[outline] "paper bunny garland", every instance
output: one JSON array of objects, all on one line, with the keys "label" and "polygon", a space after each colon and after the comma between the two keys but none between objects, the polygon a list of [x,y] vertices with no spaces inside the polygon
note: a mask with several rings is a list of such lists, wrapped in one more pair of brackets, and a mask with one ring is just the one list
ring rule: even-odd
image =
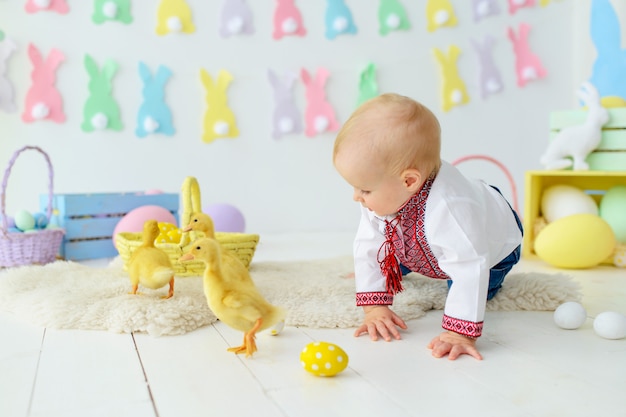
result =
[{"label": "paper bunny garland", "polygon": [[274,107],[272,119],[272,138],[279,139],[288,134],[298,134],[302,132],[302,122],[299,110],[297,106],[293,92],[293,86],[298,77],[296,73],[287,72],[280,78],[275,72],[270,69],[268,72],[268,78],[273,91],[274,101]]},{"label": "paper bunny garland", "polygon": [[519,87],[524,87],[527,83],[546,76],[547,72],[543,67],[539,58],[532,52],[528,43],[528,35],[530,31],[530,25],[521,22],[519,26],[518,36],[516,36],[514,29],[510,27],[508,29],[508,36],[513,45],[516,61],[515,65],[517,78],[517,83]]},{"label": "paper bunny garland", "polygon": [[225,0],[222,6],[219,29],[220,36],[224,38],[231,36],[242,34],[250,35],[250,34],[254,33],[253,18],[251,10],[244,0]]},{"label": "paper bunny garland", "polygon": [[272,37],[276,40],[278,40],[285,36],[306,36],[306,30],[303,24],[302,16],[299,10],[295,4],[295,0],[276,0],[277,2],[276,8],[274,14],[274,29]]},{"label": "paper bunny garland", "polygon": [[457,60],[461,52],[460,48],[455,45],[451,45],[448,49],[447,54],[436,48],[433,49],[437,62],[440,67],[442,79],[441,84],[441,89],[442,109],[447,112],[453,107],[465,104],[469,101],[469,96],[464,82],[460,76],[457,66]]},{"label": "paper bunny garland", "polygon": [[380,0],[380,4],[378,10],[379,33],[384,36],[392,31],[401,30],[407,30],[411,27],[404,7],[399,0]]},{"label": "paper bunny garland", "polygon": [[25,5],[25,9],[27,13],[35,13],[41,11],[55,11],[61,14],[65,14],[69,12],[69,7],[66,2],[66,0],[27,0]]},{"label": "paper bunny garland", "polygon": [[84,106],[83,116],[83,122],[80,128],[86,132],[91,132],[95,130],[100,130],[109,129],[118,131],[122,130],[123,126],[121,121],[119,108],[112,96],[112,82],[118,67],[117,63],[111,60],[106,60],[100,70],[94,60],[90,55],[85,55],[84,64],[89,77],[89,82],[88,86],[90,94]]},{"label": "paper bunny garland", "polygon": [[16,110],[15,97],[15,92],[13,84],[8,78],[6,74],[7,70],[8,62],[14,52],[16,51],[17,47],[13,41],[6,37],[2,36],[0,39],[0,110],[7,112],[12,112]]},{"label": "paper bunny garland", "polygon": [[327,7],[325,15],[326,27],[325,35],[327,39],[335,39],[338,35],[349,34],[354,34],[358,31],[354,23],[351,11],[345,3],[345,0],[327,0]]},{"label": "paper bunny garland", "polygon": [[303,68],[301,71],[301,78],[305,86],[306,92],[305,92],[307,103],[305,111],[305,118],[306,126],[305,133],[309,138],[325,132],[333,132],[339,130],[339,124],[335,116],[335,111],[326,98],[325,87],[326,82],[330,74],[328,70],[324,68],[319,68],[313,78],[307,70]]},{"label": "paper bunny garland", "polygon": [[49,119],[58,123],[64,122],[66,117],[63,111],[63,103],[61,95],[55,86],[56,80],[56,71],[58,67],[64,59],[64,55],[59,50],[52,48],[45,61],[40,52],[33,43],[29,44],[28,52],[33,68],[31,75],[32,84],[27,93],[25,100],[25,108],[22,114],[22,120],[27,123],[30,123],[38,120]]},{"label": "paper bunny garland", "polygon": [[107,21],[118,21],[127,24],[131,23],[133,19],[130,10],[131,7],[130,0],[95,0],[94,7],[94,12],[92,16],[92,21],[97,24],[101,24]]},{"label": "paper bunny garland", "polygon": [[165,85],[173,73],[166,67],[162,65],[158,67],[156,74],[153,76],[146,64],[139,61],[139,73],[143,83],[143,101],[138,112],[137,119],[136,135],[141,138],[151,134],[161,133],[170,136],[175,133],[172,121],[172,114],[168,106],[165,101]]},{"label": "paper bunny garland", "polygon": [[596,58],[593,64],[590,81],[597,89],[601,97],[616,96],[626,100],[626,84],[624,80],[626,76],[626,48],[622,48],[622,37],[619,20],[615,11],[609,0],[592,0],[590,30],[592,42],[596,50]]},{"label": "paper bunny garland", "polygon": [[234,114],[228,105],[228,97],[226,92],[234,77],[228,72],[222,69],[218,74],[216,82],[205,69],[200,69],[201,80],[206,92],[205,99],[207,106],[204,117],[204,132],[202,137],[204,142],[209,143],[218,138],[234,138],[239,136],[239,132]]}]

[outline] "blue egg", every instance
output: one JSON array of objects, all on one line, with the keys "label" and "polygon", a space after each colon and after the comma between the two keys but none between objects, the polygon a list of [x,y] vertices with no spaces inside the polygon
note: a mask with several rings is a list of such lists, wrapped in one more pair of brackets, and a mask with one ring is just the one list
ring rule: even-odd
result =
[{"label": "blue egg", "polygon": [[19,229],[15,227],[10,227],[9,229],[8,227],[8,232],[11,233],[21,233],[23,232]]},{"label": "blue egg", "polygon": [[35,222],[35,228],[39,229],[43,229],[47,227],[48,223],[48,219],[46,215],[44,213],[38,212],[33,215]]}]

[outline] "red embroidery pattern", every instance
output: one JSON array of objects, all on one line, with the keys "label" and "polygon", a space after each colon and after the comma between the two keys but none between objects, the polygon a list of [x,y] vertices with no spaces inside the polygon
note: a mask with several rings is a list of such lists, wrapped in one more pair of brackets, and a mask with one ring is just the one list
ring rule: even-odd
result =
[{"label": "red embroidery pattern", "polygon": [[434,180],[436,175],[431,175],[427,180],[422,187],[405,205],[399,212],[400,219],[399,222],[402,229],[403,239],[399,238],[398,233],[393,234],[394,240],[394,244],[399,261],[405,266],[415,272],[431,278],[444,279],[449,279],[448,275],[440,269],[436,258],[431,250],[426,237],[425,228],[425,214],[426,202]]},{"label": "red embroidery pattern", "polygon": [[446,330],[452,331],[473,338],[480,337],[482,333],[483,326],[483,322],[472,322],[454,318],[444,314],[442,322],[442,327]]},{"label": "red embroidery pattern", "polygon": [[386,280],[386,291],[391,294],[395,294],[403,290],[402,283],[402,271],[400,267],[395,253],[396,251],[393,242],[398,239],[397,233],[397,229],[396,229],[399,217],[396,217],[392,222],[385,220],[385,233],[386,239],[378,251],[377,258],[382,273]]},{"label": "red embroidery pattern", "polygon": [[393,295],[386,292],[366,292],[362,293],[356,293],[356,306],[381,305],[393,305]]}]

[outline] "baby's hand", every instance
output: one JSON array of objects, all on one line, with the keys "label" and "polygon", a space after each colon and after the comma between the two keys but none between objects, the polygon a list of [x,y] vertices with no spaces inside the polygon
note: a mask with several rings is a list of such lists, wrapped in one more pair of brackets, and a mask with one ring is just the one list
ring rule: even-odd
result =
[{"label": "baby's hand", "polygon": [[354,336],[357,337],[367,332],[370,336],[371,340],[376,341],[379,335],[386,341],[392,341],[391,336],[398,340],[401,338],[400,334],[397,327],[403,329],[407,329],[405,322],[390,309],[386,306],[368,306],[364,308],[365,316],[363,324],[355,330]]},{"label": "baby's hand", "polygon": [[432,350],[432,355],[437,358],[440,358],[448,354],[448,360],[456,360],[460,355],[465,354],[469,355],[481,361],[482,357],[476,348],[476,342],[475,340],[453,332],[446,331],[436,337],[429,343],[428,348]]}]

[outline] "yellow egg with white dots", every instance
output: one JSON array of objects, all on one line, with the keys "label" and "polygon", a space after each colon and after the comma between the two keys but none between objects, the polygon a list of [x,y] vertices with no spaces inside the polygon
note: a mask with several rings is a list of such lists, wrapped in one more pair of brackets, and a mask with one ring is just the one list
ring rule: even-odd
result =
[{"label": "yellow egg with white dots", "polygon": [[343,371],[348,366],[348,356],[345,351],[335,344],[326,342],[313,342],[306,345],[300,354],[300,360],[302,365],[305,370],[317,376],[333,376]]}]

